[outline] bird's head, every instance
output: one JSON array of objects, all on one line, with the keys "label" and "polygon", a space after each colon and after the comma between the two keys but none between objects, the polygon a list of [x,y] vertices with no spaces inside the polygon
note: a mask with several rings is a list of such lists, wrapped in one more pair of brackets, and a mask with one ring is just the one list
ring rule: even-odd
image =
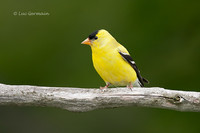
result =
[{"label": "bird's head", "polygon": [[89,37],[85,39],[81,44],[91,45],[89,46],[93,47],[101,47],[105,45],[110,41],[115,41],[115,40],[109,32],[103,29],[99,30],[98,30],[92,33],[88,36]]}]

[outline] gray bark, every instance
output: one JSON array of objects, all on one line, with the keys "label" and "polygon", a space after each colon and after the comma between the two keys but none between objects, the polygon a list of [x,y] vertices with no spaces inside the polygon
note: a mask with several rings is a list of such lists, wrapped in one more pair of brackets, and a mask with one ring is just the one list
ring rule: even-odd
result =
[{"label": "gray bark", "polygon": [[0,84],[0,105],[9,105],[32,106],[41,106],[56,107],[64,109],[75,112],[84,112],[93,110],[97,109],[118,107],[133,106],[149,107],[160,108],[175,110],[179,111],[183,111],[200,112],[200,92],[183,91],[169,90],[162,88],[155,87],[149,88],[133,88],[132,90],[127,88],[109,88],[104,91],[97,89],[74,88],[66,87],[42,87],[38,86],[18,85],[10,85]]}]

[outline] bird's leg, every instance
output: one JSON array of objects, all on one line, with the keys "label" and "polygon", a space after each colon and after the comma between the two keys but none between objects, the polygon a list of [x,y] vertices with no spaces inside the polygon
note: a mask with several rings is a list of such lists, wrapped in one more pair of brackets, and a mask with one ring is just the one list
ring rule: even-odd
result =
[{"label": "bird's leg", "polygon": [[109,87],[110,83],[107,83],[105,87],[100,87],[101,90],[106,89]]},{"label": "bird's leg", "polygon": [[127,88],[129,88],[132,92],[133,85],[131,81],[128,86],[127,84]]}]

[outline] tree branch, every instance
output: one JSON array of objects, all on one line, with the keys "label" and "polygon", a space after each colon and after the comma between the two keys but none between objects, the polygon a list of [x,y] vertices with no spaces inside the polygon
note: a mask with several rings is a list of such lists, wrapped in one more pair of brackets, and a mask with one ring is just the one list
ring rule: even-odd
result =
[{"label": "tree branch", "polygon": [[84,112],[102,108],[109,108],[127,106],[134,106],[151,107],[169,109],[180,111],[185,111],[200,112],[200,92],[181,91],[171,90],[156,87],[148,88],[134,88],[131,90],[127,88],[110,88],[103,91],[99,89],[70,88],[68,87],[42,87],[38,86],[18,85],[10,85],[0,84],[0,105],[9,105],[11,104],[23,106],[45,106],[56,107],[76,112]]}]

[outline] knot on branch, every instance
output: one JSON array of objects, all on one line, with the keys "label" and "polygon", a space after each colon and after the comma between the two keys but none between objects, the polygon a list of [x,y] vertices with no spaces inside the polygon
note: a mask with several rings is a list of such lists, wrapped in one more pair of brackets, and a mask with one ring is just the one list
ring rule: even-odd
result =
[{"label": "knot on branch", "polygon": [[187,100],[183,97],[179,95],[175,95],[174,97],[168,97],[169,102],[173,103],[174,104],[179,104],[184,102],[185,101]]}]

